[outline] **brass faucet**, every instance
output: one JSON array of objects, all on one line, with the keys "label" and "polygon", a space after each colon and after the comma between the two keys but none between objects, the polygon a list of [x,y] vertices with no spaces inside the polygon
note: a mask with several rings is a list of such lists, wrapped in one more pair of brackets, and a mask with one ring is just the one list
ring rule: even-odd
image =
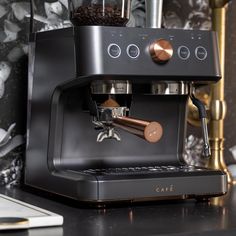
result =
[{"label": "brass faucet", "polygon": [[228,4],[229,0],[210,0],[210,5],[212,9],[212,16],[213,30],[217,31],[219,42],[219,49],[221,69],[222,79],[218,83],[211,85],[210,100],[210,111],[209,134],[211,150],[212,154],[209,160],[208,167],[216,169],[220,169],[227,173],[228,183],[233,183],[233,179],[225,163],[224,158],[223,152],[224,148],[224,121],[226,113],[226,103],[224,99],[224,90],[225,76],[224,78],[225,70],[225,36],[226,14]]}]

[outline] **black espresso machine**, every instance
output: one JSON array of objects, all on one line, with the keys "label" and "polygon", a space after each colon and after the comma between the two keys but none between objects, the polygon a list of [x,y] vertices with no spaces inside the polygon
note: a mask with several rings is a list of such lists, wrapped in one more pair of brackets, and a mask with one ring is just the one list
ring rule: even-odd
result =
[{"label": "black espresso machine", "polygon": [[220,79],[220,69],[216,33],[208,31],[117,27],[92,26],[82,26],[32,34],[30,38],[28,103],[27,144],[25,175],[25,184],[49,192],[90,203],[105,203],[123,201],[145,201],[177,198],[181,199],[194,198],[207,198],[227,193],[227,181],[225,173],[221,171],[187,165],[183,159],[186,128],[187,103],[190,98],[198,108],[203,125],[204,147],[204,154],[209,157],[210,153],[208,141],[204,106],[194,96],[194,87],[215,82]]}]

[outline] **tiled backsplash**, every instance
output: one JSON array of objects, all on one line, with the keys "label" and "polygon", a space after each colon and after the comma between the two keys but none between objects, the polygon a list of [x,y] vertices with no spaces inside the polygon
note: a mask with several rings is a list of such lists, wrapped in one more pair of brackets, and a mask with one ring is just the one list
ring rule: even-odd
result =
[{"label": "tiled backsplash", "polygon": [[23,158],[25,138],[27,93],[27,56],[28,48],[27,44],[29,19],[29,12],[30,6],[29,2],[23,2],[6,0],[2,0],[0,3],[0,183],[4,184],[9,183],[14,183],[18,180]]}]

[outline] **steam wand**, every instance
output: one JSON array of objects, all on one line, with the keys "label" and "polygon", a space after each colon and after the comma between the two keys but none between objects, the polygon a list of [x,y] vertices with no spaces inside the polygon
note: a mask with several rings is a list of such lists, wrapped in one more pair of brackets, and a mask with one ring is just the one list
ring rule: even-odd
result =
[{"label": "steam wand", "polygon": [[209,157],[211,155],[211,151],[210,149],[208,133],[207,124],[207,116],[205,107],[203,103],[192,94],[190,96],[193,103],[197,108],[199,113],[199,117],[201,121],[202,130],[203,136],[204,145],[203,149],[203,153],[205,157]]}]

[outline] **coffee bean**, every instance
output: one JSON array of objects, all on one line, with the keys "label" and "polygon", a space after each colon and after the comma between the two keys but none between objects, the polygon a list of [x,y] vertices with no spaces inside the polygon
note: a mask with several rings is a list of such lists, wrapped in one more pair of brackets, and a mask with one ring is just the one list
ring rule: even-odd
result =
[{"label": "coffee bean", "polygon": [[81,6],[76,9],[72,12],[71,13],[71,20],[73,24],[77,26],[84,25],[93,25],[114,26],[121,26],[125,25],[128,21],[127,14],[127,12],[123,12],[125,13],[124,16],[126,17],[122,17],[122,13],[121,9],[107,5],[104,9],[103,5],[98,5],[92,4],[94,5],[82,6]]}]

